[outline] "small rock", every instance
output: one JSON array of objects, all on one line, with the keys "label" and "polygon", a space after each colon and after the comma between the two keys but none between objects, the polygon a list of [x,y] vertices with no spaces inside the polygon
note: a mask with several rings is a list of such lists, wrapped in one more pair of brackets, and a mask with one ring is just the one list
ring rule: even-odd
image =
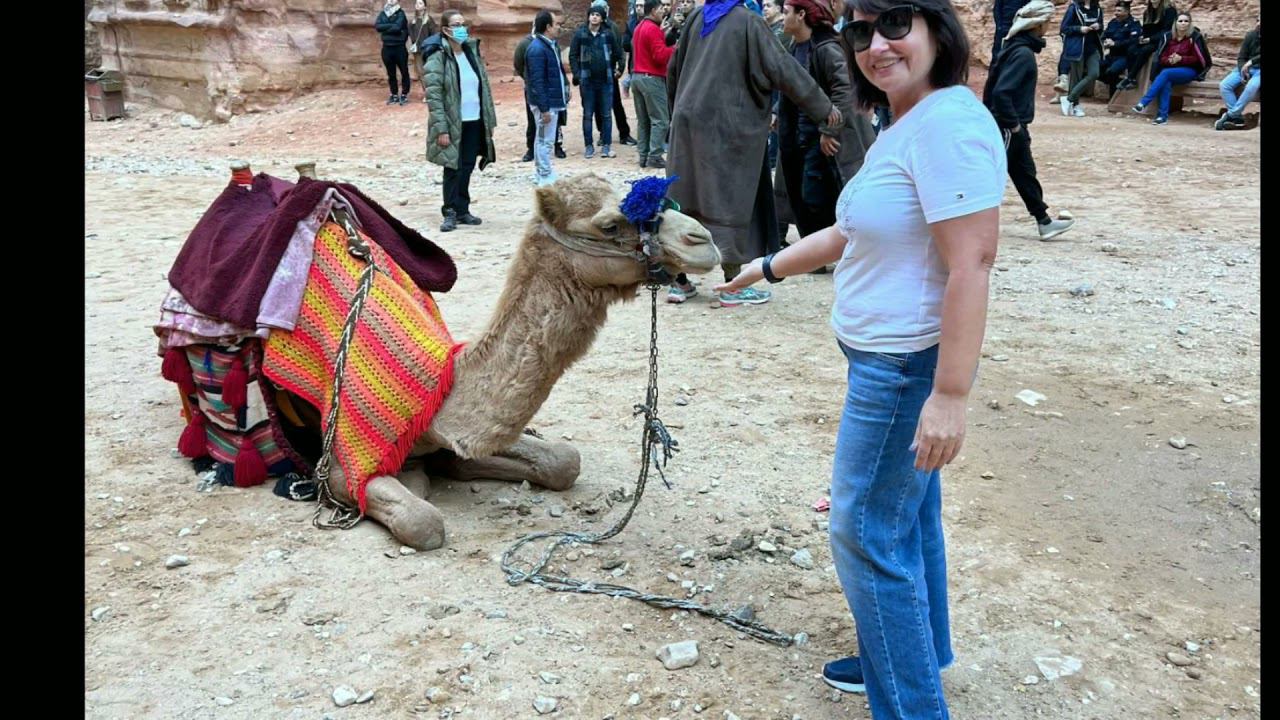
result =
[{"label": "small rock", "polygon": [[191,528],[187,527],[178,530],[177,537],[181,538],[190,535],[192,532]]},{"label": "small rock", "polygon": [[1186,667],[1191,665],[1195,662],[1191,658],[1175,651],[1169,651],[1165,656],[1168,661],[1172,664],[1179,667]]},{"label": "small rock", "polygon": [[182,127],[191,128],[197,128],[201,127],[201,122],[193,116],[189,114],[184,113],[179,116],[178,121]]},{"label": "small rock", "polygon": [[1110,254],[1118,253],[1118,246],[1112,243],[1104,243],[1101,247],[1102,252]]},{"label": "small rock", "polygon": [[984,479],[992,479],[996,476],[993,472],[989,471],[984,471],[986,472],[981,473],[980,477]]},{"label": "small rock", "polygon": [[987,403],[987,405],[990,409],[997,410],[1001,409],[1001,405],[998,399],[990,399]]},{"label": "small rock", "polygon": [[680,564],[684,566],[692,566],[696,558],[696,553],[693,549],[689,549],[680,554],[679,559]]},{"label": "small rock", "polygon": [[634,625],[631,623],[623,623],[620,628],[625,632],[634,632]]},{"label": "small rock", "polygon": [[172,569],[183,567],[189,565],[189,560],[187,556],[183,555],[170,555],[165,562],[165,568]]},{"label": "small rock", "polygon": [[1233,395],[1224,395],[1222,398],[1222,402],[1226,404],[1231,404],[1237,401],[1237,397]]},{"label": "small rock", "polygon": [[641,701],[641,697],[639,693],[631,693],[626,702],[627,706],[635,706],[639,705]]},{"label": "small rock", "polygon": [[91,612],[91,617],[93,621],[100,622],[110,617],[113,609],[109,606],[101,606],[93,609]]},{"label": "small rock", "polygon": [[1200,644],[1193,641],[1184,641],[1184,646],[1186,650],[1190,653],[1197,653],[1201,648]]},{"label": "small rock", "polygon": [[1025,676],[1022,680],[1022,685],[1034,685],[1038,684],[1039,680],[1039,676],[1033,674]]},{"label": "small rock", "polygon": [[356,700],[356,704],[363,704],[368,702],[372,700],[374,696],[376,691],[371,689],[366,691],[359,696]]},{"label": "small rock", "polygon": [[771,554],[777,552],[777,546],[766,540],[762,540],[757,545],[757,549],[762,552]]},{"label": "small rock", "polygon": [[697,663],[700,657],[697,640],[688,640],[662,646],[656,653],[656,656],[667,670],[674,670],[692,666]]},{"label": "small rock", "polygon": [[1010,358],[1006,355],[1002,354],[998,354],[989,358],[994,362],[1007,362]]},{"label": "small rock", "polygon": [[1037,405],[1048,398],[1045,395],[1029,389],[1024,389],[1015,395],[1015,398],[1027,405],[1033,407]]},{"label": "small rock", "polygon": [[812,569],[815,565],[811,554],[808,549],[800,549],[793,554],[790,559],[791,563],[803,569]]},{"label": "small rock", "polygon": [[1093,286],[1088,283],[1083,283],[1075,287],[1070,290],[1070,294],[1074,297],[1086,297],[1093,296],[1095,293]]},{"label": "small rock", "polygon": [[223,707],[227,707],[233,705],[235,701],[231,698],[223,696],[219,696],[214,698],[216,704]]},{"label": "small rock", "polygon": [[803,647],[807,645],[809,641],[809,637],[807,633],[803,632],[799,632],[794,635],[792,639],[793,643],[796,647]]},{"label": "small rock", "polygon": [[680,394],[674,399],[673,403],[678,406],[687,406],[689,403],[689,399],[686,395]]},{"label": "small rock", "polygon": [[1176,449],[1184,449],[1188,446],[1187,439],[1183,436],[1174,436],[1169,438],[1168,443],[1170,446]]},{"label": "small rock", "polygon": [[543,683],[552,685],[560,683],[562,679],[561,677],[553,673],[546,671],[541,671],[537,674]]},{"label": "small rock", "polygon": [[1057,554],[1061,552],[1058,548],[1050,546],[1050,547],[1046,548],[1046,553],[1051,554]]},{"label": "small rock", "polygon": [[723,713],[722,720],[741,720],[738,716],[731,711],[726,709]]},{"label": "small rock", "polygon": [[551,713],[557,710],[558,706],[558,699],[544,696],[537,696],[533,702],[533,706],[536,712],[540,715]]},{"label": "small rock", "polygon": [[1190,667],[1185,670],[1186,675],[1190,678],[1198,680],[1202,678],[1203,674],[1200,668]]},{"label": "small rock", "polygon": [[445,704],[452,698],[449,692],[438,687],[429,687],[425,692],[425,696],[428,701],[433,704]]},{"label": "small rock", "polygon": [[401,556],[405,556],[414,554],[418,551],[416,549],[408,546],[401,546],[399,549],[399,553]]},{"label": "small rock", "polygon": [[553,518],[559,518],[563,516],[565,510],[564,506],[554,505],[548,508],[548,515]]},{"label": "small rock", "polygon": [[347,686],[337,686],[332,693],[332,701],[339,707],[345,707],[354,704],[359,696],[355,690]]},{"label": "small rock", "polygon": [[503,619],[507,618],[507,612],[502,609],[496,609],[485,612],[485,619]]},{"label": "small rock", "polygon": [[1079,659],[1069,656],[1039,656],[1034,658],[1035,663],[1046,680],[1052,681],[1062,677],[1070,676],[1082,669],[1083,664]]}]

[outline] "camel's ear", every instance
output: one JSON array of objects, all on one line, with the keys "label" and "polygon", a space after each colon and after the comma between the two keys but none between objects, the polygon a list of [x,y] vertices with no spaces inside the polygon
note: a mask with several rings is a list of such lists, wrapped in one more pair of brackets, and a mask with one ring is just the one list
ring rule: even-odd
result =
[{"label": "camel's ear", "polygon": [[568,216],[567,208],[560,194],[550,186],[542,186],[535,189],[535,209],[537,216],[545,222],[555,227],[562,227]]}]

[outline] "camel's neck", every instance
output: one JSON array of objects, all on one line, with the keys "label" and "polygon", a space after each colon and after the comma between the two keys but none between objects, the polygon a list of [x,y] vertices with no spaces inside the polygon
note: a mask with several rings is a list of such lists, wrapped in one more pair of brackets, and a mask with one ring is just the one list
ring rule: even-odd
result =
[{"label": "camel's neck", "polygon": [[432,423],[431,433],[463,457],[483,457],[509,446],[522,432],[566,369],[588,350],[606,316],[608,304],[622,296],[618,288],[587,288],[576,282],[558,247],[535,244],[527,232],[489,325],[479,339],[470,345],[455,359],[455,381],[449,396]]}]

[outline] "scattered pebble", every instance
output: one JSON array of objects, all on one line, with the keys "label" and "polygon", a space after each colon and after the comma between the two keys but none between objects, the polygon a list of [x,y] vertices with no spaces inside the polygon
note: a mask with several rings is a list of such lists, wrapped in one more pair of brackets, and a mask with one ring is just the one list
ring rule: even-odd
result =
[{"label": "scattered pebble", "polygon": [[1052,681],[1062,677],[1073,675],[1082,669],[1083,664],[1079,659],[1069,656],[1038,656],[1033,659],[1040,672],[1046,680]]},{"label": "scattered pebble", "polygon": [[777,546],[766,540],[762,540],[757,545],[757,549],[762,552],[771,554],[777,552]]},{"label": "scattered pebble", "polygon": [[626,702],[627,706],[635,706],[639,705],[641,701],[641,697],[639,693],[635,693],[631,693]]},{"label": "scattered pebble", "polygon": [[1188,444],[1187,439],[1183,436],[1174,436],[1169,438],[1168,443],[1170,446],[1176,449],[1185,449]]},{"label": "scattered pebble", "polygon": [[101,606],[93,609],[91,612],[91,617],[93,621],[100,622],[110,617],[113,609],[109,606]]},{"label": "scattered pebble", "polygon": [[1087,297],[1095,295],[1095,291],[1092,285],[1088,283],[1084,283],[1075,287],[1070,290],[1070,294],[1074,297]]},{"label": "scattered pebble", "polygon": [[189,560],[187,556],[174,554],[168,557],[165,562],[165,568],[172,569],[183,567],[189,565]]},{"label": "scattered pebble", "polygon": [[560,683],[562,679],[560,676],[548,671],[541,671],[537,674],[543,683],[552,685]]},{"label": "scattered pebble", "polygon": [[803,569],[812,569],[815,565],[811,554],[808,549],[800,549],[793,554],[790,559],[791,563]]},{"label": "scattered pebble", "polygon": [[213,698],[216,704],[223,707],[227,707],[233,705],[235,701],[231,698],[224,696],[220,696]]},{"label": "scattered pebble", "polygon": [[1185,670],[1185,674],[1192,679],[1201,679],[1203,675],[1202,671],[1198,668],[1190,667]]},{"label": "scattered pebble", "polygon": [[1166,659],[1172,664],[1179,667],[1186,667],[1191,665],[1195,662],[1191,658],[1181,653],[1174,651],[1170,651],[1166,653]]},{"label": "scattered pebble", "polygon": [[371,689],[364,692],[354,701],[358,704],[363,704],[368,702],[372,700],[375,694],[375,690]]},{"label": "scattered pebble", "polygon": [[355,703],[359,695],[354,689],[344,685],[335,687],[332,693],[332,701],[339,707],[345,707]]},{"label": "scattered pebble", "polygon": [[558,699],[544,696],[537,696],[533,702],[533,706],[536,712],[540,715],[551,713],[555,711],[558,707]]},{"label": "scattered pebble", "polygon": [[1110,254],[1118,253],[1118,246],[1112,243],[1104,243],[1101,247],[1102,252]]},{"label": "scattered pebble", "polygon": [[1039,680],[1039,676],[1033,674],[1025,676],[1022,680],[1022,685],[1034,685],[1038,684]]},{"label": "scattered pebble", "polygon": [[996,476],[993,472],[989,471],[984,471],[986,472],[981,473],[980,477],[984,479],[992,479]]},{"label": "scattered pebble", "polygon": [[656,653],[656,656],[667,670],[674,670],[692,666],[697,663],[700,657],[698,642],[694,639],[661,646]]},{"label": "scattered pebble", "polygon": [[1024,389],[1016,394],[1015,398],[1025,404],[1032,407],[1036,406],[1041,402],[1048,398],[1044,395],[1031,389]]}]

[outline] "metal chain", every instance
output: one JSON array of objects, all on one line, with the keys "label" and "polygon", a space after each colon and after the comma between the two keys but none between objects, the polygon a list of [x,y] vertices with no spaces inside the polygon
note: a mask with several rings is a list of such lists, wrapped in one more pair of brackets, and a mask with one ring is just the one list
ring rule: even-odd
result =
[{"label": "metal chain", "polygon": [[[678,449],[678,444],[658,417],[657,295],[661,286],[653,281],[646,285],[651,294],[651,325],[648,382],[644,405],[636,404],[634,415],[644,414],[645,420],[641,441],[640,470],[631,503],[624,514],[612,527],[598,534],[563,531],[533,533],[520,538],[502,556],[501,567],[511,585],[529,582],[553,591],[597,594],[634,599],[662,609],[676,608],[693,612],[718,620],[741,632],[761,640],[785,647],[792,644],[793,636],[772,630],[760,622],[746,619],[687,600],[643,592],[621,585],[573,579],[543,572],[560,547],[582,544],[598,544],[621,533],[633,516],[646,487],[650,466],[656,469],[669,489],[663,470],[666,463]],[[539,560],[526,570],[515,567],[514,558],[521,548],[535,540],[556,538],[546,549]]]},{"label": "metal chain", "polygon": [[[314,471],[318,504],[313,517],[313,525],[322,529],[348,529],[355,526],[365,515],[358,506],[347,504],[334,496],[329,486],[330,473],[340,400],[347,357],[363,307],[373,284],[374,275],[378,270],[368,246],[359,235],[345,211],[333,211],[330,217],[342,225],[348,237],[348,253],[367,263],[361,275],[339,339],[333,374],[332,397],[326,419],[322,455]],[[325,510],[330,511],[327,518],[322,516]]]}]

